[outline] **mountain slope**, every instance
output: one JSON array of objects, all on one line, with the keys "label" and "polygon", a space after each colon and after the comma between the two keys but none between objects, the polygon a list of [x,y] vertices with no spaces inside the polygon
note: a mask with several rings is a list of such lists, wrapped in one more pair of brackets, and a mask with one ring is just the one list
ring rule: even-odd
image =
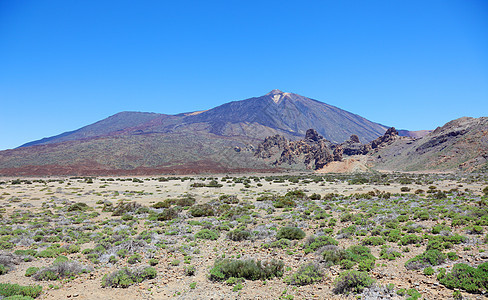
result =
[{"label": "mountain slope", "polygon": [[433,170],[442,171],[452,171],[454,170],[470,172],[488,168],[488,117],[474,118],[464,117],[449,122],[430,133],[416,140],[406,139],[398,139],[388,147],[381,149],[374,154],[375,162],[375,168],[382,170],[415,171]]},{"label": "mountain slope", "polygon": [[53,143],[112,135],[131,134],[190,132],[210,133],[222,136],[243,136],[248,138],[261,139],[272,134],[281,134],[291,139],[297,139],[304,135],[307,129],[314,128],[327,139],[337,143],[348,139],[351,134],[356,134],[364,142],[372,140],[383,134],[387,127],[370,121],[359,116],[324,103],[292,93],[284,93],[278,90],[274,90],[264,96],[230,102],[202,112],[197,112],[174,115],[136,112],[122,112],[95,123],[76,130],[22,145],[21,147]]},{"label": "mountain slope", "polygon": [[132,112],[122,112],[77,130],[25,144],[16,149],[0,151],[0,174],[21,174],[25,175],[68,174],[86,175],[91,174],[121,174],[165,172],[227,172],[233,170],[272,170],[278,169],[252,156],[253,148],[267,136],[280,134],[291,140],[296,140],[302,137],[308,129],[314,128],[325,138],[334,142],[341,142],[348,139],[351,134],[356,134],[362,141],[371,141],[386,132],[386,127],[330,105],[295,94],[274,90],[264,96],[230,102],[205,111],[169,115],[154,113]]}]

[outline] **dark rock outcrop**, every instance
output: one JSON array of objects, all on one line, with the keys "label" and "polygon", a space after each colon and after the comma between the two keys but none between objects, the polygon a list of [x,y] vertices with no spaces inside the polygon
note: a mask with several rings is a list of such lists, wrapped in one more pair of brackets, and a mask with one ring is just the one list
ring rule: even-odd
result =
[{"label": "dark rock outcrop", "polygon": [[333,144],[317,133],[317,131],[313,129],[306,130],[305,140],[289,141],[284,137],[279,135],[268,137],[258,146],[254,156],[266,159],[276,157],[273,163],[275,165],[279,165],[286,164],[290,165],[297,164],[302,164],[309,169],[320,169],[330,162],[337,160],[342,160],[342,155],[343,151],[341,147]]},{"label": "dark rock outcrop", "polygon": [[382,147],[390,144],[395,141],[396,137],[398,137],[398,133],[394,127],[391,127],[386,131],[384,135],[379,137],[371,142],[371,148],[374,149]]},{"label": "dark rock outcrop", "polygon": [[388,146],[396,140],[398,136],[398,132],[392,127],[386,131],[384,135],[367,144],[362,144],[358,136],[353,134],[350,139],[340,144],[335,144],[329,141],[322,136],[314,129],[307,129],[304,140],[292,141],[288,141],[285,137],[278,135],[267,137],[257,148],[254,155],[257,157],[271,160],[273,165],[279,165],[286,164],[291,165],[298,164],[302,164],[309,169],[321,169],[329,163],[335,161],[342,161],[344,156],[361,155],[367,155],[378,149]]}]

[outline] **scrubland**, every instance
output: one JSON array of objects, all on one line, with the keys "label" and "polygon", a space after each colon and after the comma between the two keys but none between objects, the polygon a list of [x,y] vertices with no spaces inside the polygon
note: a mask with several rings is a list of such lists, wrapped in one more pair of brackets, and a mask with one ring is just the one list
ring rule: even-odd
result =
[{"label": "scrubland", "polygon": [[304,174],[289,175],[248,175],[136,177],[0,178],[0,295],[9,299],[256,299],[438,299],[483,299],[488,289],[488,176],[481,174],[462,175],[448,174]]}]

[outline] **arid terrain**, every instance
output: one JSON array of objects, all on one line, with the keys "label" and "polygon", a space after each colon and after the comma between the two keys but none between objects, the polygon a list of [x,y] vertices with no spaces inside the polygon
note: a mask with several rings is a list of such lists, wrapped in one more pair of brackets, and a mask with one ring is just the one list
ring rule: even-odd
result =
[{"label": "arid terrain", "polygon": [[[376,174],[336,175],[307,173],[300,175],[253,175],[199,177],[93,177],[0,179],[0,202],[2,213],[0,232],[0,271],[0,282],[30,286],[42,286],[42,292],[24,289],[24,295],[36,296],[40,299],[354,299],[448,299],[452,298],[479,299],[486,296],[488,251],[486,240],[488,221],[487,179],[486,175],[399,174]],[[476,268],[483,280],[472,279],[471,285],[452,286],[453,266],[460,263]]]}]

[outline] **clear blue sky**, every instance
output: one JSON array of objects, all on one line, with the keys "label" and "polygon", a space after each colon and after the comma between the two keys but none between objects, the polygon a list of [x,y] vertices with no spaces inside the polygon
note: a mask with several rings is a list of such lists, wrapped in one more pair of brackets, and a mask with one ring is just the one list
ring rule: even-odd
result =
[{"label": "clear blue sky", "polygon": [[462,116],[488,116],[488,0],[359,1],[83,1],[49,0],[43,1],[1,0],[0,5],[0,149],[12,148],[27,142],[82,127],[121,111],[145,111],[172,114],[211,108],[226,102],[262,95],[275,88],[304,95],[342,108],[382,124],[413,130],[430,129]]}]

